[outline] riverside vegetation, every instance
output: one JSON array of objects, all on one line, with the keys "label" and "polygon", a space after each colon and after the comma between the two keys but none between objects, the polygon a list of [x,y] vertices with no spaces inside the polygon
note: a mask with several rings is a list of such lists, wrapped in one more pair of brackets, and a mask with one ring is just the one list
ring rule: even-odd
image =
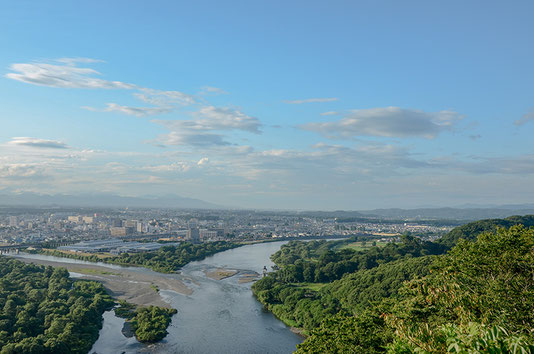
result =
[{"label": "riverside vegetation", "polygon": [[[67,269],[39,266],[0,256],[0,353],[87,353],[95,342],[102,326],[102,313],[115,307],[115,300],[107,294],[101,283],[95,281],[71,280]],[[120,301],[121,306],[116,311],[118,315],[128,318],[135,332],[136,338],[141,342],[156,342],[166,337],[166,330],[176,310],[153,306],[139,307]]]},{"label": "riverside vegetation", "polygon": [[479,352],[500,353],[534,353],[534,229],[517,224],[534,226],[534,216],[479,221],[456,228],[437,242],[426,242],[407,236],[402,237],[399,243],[357,251],[339,247],[343,241],[329,242],[290,242],[271,257],[280,269],[253,284],[253,291],[260,302],[288,325],[303,328],[308,337],[296,350],[300,353],[346,353],[359,352],[372,353],[387,352],[391,353],[436,352],[473,353]]},{"label": "riverside vegetation", "polygon": [[0,257],[0,348],[1,354],[12,353],[87,353],[97,338],[102,324],[102,313],[114,306],[114,301],[106,292],[102,285],[95,281],[71,280],[66,269],[38,266],[3,257]]},{"label": "riverside vegetation", "polygon": [[146,343],[151,343],[159,341],[164,338],[167,334],[166,330],[170,323],[173,315],[177,313],[177,309],[170,309],[153,306],[142,307],[131,304],[121,300],[119,302],[120,306],[114,310],[116,315],[128,320],[135,335],[138,341]]},{"label": "riverside vegetation", "polygon": [[81,255],[74,253],[67,253],[56,250],[42,250],[37,252],[48,255],[83,260],[93,262],[101,262],[120,265],[131,266],[139,266],[149,268],[155,271],[163,273],[174,273],[189,262],[201,260],[216,253],[241,246],[241,244],[223,241],[218,241],[199,244],[193,244],[189,242],[183,242],[176,246],[165,246],[154,252],[132,253],[124,253],[118,256],[100,257],[97,255]]}]

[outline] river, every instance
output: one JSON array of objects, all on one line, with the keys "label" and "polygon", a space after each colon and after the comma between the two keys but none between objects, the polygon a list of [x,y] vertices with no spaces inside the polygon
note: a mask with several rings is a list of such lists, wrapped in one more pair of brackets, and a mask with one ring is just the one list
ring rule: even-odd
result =
[{"label": "river", "polygon": [[[277,251],[285,241],[244,246],[218,253],[201,261],[190,263],[183,267],[179,276],[193,291],[193,295],[184,295],[171,291],[162,290],[161,295],[178,311],[168,329],[169,334],[164,340],[156,344],[148,345],[139,343],[133,338],[127,338],[122,335],[121,330],[124,320],[116,317],[112,311],[104,313],[104,323],[98,339],[89,353],[101,354],[141,353],[291,353],[303,339],[290,331],[288,327],[269,313],[263,310],[262,305],[254,298],[250,289],[251,283],[238,283],[239,276],[235,276],[221,280],[214,280],[207,277],[205,271],[223,268],[261,273],[264,266],[271,267],[270,255]],[[74,260],[52,257],[46,259],[72,263]],[[143,268],[136,268],[135,271],[153,273]],[[101,265],[113,268],[118,266],[99,263]]]}]

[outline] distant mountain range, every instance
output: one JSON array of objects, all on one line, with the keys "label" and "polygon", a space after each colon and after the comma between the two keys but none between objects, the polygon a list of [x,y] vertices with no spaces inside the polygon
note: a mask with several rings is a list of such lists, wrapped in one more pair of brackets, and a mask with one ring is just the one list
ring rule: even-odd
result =
[{"label": "distant mountain range", "polygon": [[30,193],[24,193],[14,194],[0,194],[0,205],[11,206],[47,206],[98,207],[127,207],[150,208],[217,209],[223,208],[222,206],[214,204],[197,199],[182,197],[173,195],[162,197],[128,197],[110,194],[63,195],[64,194],[49,195]]},{"label": "distant mountain range", "polygon": [[[49,195],[26,192],[24,193],[12,193],[0,194],[0,206],[51,207],[109,207],[158,208],[197,209],[229,209],[229,207],[210,203],[202,200],[172,195],[161,197],[156,196],[128,197],[110,194],[97,194],[67,195],[61,194]],[[365,219],[370,218],[404,220],[427,220],[431,219],[450,220],[464,220],[468,221],[492,218],[503,218],[514,215],[521,215],[534,214],[534,203],[527,204],[491,205],[487,206],[468,204],[456,208],[448,207],[438,208],[434,207],[410,209],[395,208],[353,211],[345,211],[341,210],[333,211],[272,211],[268,213],[295,213],[312,217]]]},{"label": "distant mountain range", "polygon": [[491,218],[503,218],[514,215],[521,215],[534,214],[534,204],[520,204],[516,205],[500,205],[488,207],[476,206],[478,207],[446,208],[429,208],[407,209],[392,208],[388,209],[378,209],[358,212],[364,216],[398,219],[443,219],[466,220],[475,220]]},{"label": "distant mountain range", "polygon": [[534,204],[516,204],[514,205],[498,205],[485,207],[480,205],[475,206],[455,207],[457,208],[445,207],[440,208],[436,207],[409,209],[396,208],[365,210],[351,211],[338,210],[334,211],[302,211],[300,214],[312,217],[352,219],[356,221],[372,218],[377,219],[408,220],[462,220],[469,221],[493,218],[505,218],[514,215],[525,215],[534,214]]}]

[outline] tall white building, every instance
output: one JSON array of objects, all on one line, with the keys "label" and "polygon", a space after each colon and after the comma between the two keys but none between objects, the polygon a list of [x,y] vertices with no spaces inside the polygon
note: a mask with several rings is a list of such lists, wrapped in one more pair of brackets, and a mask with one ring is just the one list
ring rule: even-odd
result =
[{"label": "tall white building", "polygon": [[10,216],[9,219],[9,226],[15,227],[18,226],[18,220],[16,216]]}]

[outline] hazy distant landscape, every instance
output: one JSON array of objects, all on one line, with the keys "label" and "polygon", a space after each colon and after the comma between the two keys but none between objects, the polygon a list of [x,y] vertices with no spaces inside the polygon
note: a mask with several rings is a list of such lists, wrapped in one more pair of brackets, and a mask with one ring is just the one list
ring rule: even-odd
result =
[{"label": "hazy distant landscape", "polygon": [[[44,195],[32,193],[23,193],[19,194],[6,194],[0,195],[0,207],[20,206],[25,207],[90,207],[141,208],[199,209],[214,210],[220,209],[239,210],[239,207],[218,205],[197,199],[187,198],[176,196],[159,197],[155,196],[147,197],[123,197],[118,195],[100,194],[74,195]],[[393,219],[439,219],[462,220],[476,220],[486,218],[502,218],[513,215],[534,214],[534,204],[515,204],[513,205],[479,205],[455,207],[433,207],[406,209],[397,208],[350,211],[339,210],[335,211],[323,211],[319,212],[303,210],[297,211],[284,211],[290,213],[297,212],[303,214],[309,214],[340,217],[369,217]]]}]

